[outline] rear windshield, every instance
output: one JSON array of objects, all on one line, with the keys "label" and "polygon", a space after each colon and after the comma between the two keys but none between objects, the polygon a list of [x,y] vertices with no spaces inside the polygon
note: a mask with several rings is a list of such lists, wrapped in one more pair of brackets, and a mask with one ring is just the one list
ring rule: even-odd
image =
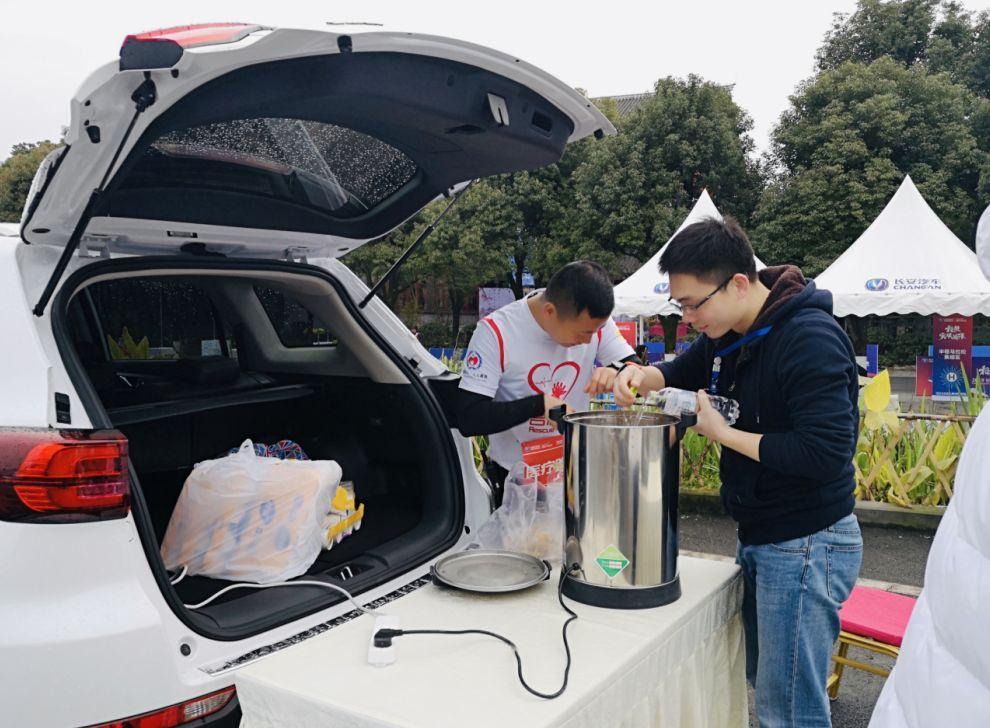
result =
[{"label": "rear windshield", "polygon": [[162,135],[151,144],[124,183],[124,188],[175,187],[207,188],[260,195],[307,205],[339,218],[355,217],[375,207],[410,181],[418,171],[415,163],[399,150],[378,139],[337,125],[306,120],[283,118],[259,118],[226,121],[191,127]]}]

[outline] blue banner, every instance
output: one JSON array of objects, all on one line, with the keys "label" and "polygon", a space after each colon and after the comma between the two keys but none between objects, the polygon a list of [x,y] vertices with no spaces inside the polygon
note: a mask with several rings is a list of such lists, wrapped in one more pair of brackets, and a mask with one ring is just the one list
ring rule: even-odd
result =
[{"label": "blue banner", "polygon": [[455,351],[456,351],[458,359],[463,359],[466,351],[465,349],[430,347],[428,350],[431,355],[438,359],[446,358],[450,359],[454,358]]},{"label": "blue banner", "polygon": [[963,374],[965,370],[967,378],[972,378],[972,316],[944,316],[934,315],[933,320],[934,332],[932,382],[934,396],[964,396],[966,387]]},{"label": "blue banner", "polygon": [[878,372],[878,344],[867,344],[866,349],[866,355],[867,363],[866,368],[868,377],[874,377]]}]

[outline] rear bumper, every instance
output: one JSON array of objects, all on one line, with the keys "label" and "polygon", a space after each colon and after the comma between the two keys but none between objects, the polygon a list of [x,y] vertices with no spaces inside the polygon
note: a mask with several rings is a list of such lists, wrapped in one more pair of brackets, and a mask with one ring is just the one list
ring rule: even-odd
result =
[{"label": "rear bumper", "polygon": [[[232,676],[212,678],[195,668],[215,650],[230,648],[196,640],[165,608],[137,537],[131,517],[120,520],[77,524],[30,524],[0,523],[0,583],[4,584],[0,606],[0,698],[4,706],[4,724],[40,726],[91,725],[148,712],[221,689],[232,684]],[[191,642],[194,652],[187,658],[180,653],[179,642]]]}]

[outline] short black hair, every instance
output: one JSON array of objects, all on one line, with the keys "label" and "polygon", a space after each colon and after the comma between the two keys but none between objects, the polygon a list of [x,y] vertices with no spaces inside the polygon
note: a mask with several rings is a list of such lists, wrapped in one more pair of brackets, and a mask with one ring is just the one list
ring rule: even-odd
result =
[{"label": "short black hair", "polygon": [[727,216],[722,220],[711,218],[691,224],[675,235],[660,258],[659,267],[661,273],[692,275],[703,281],[717,284],[738,273],[745,275],[753,282],[756,278],[756,267],[753,249],[747,235],[733,217]]},{"label": "short black hair", "polygon": [[608,273],[604,267],[592,261],[582,260],[566,264],[552,276],[543,294],[546,300],[553,304],[564,318],[578,317],[585,309],[591,318],[596,319],[608,317],[612,312],[614,305],[613,285]]}]

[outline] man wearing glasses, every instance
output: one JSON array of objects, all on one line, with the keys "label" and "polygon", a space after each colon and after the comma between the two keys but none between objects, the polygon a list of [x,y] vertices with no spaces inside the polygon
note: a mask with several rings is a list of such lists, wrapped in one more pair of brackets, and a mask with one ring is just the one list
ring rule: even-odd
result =
[{"label": "man wearing glasses", "polygon": [[[634,386],[642,393],[668,386],[699,391],[698,432],[722,445],[720,468],[722,503],[738,524],[738,558],[745,584],[743,611],[747,651],[747,677],[756,689],[757,714],[761,726],[830,726],[829,705],[825,690],[832,647],[839,631],[838,611],[858,577],[863,545],[855,514],[853,460],[858,432],[858,379],[852,344],[832,316],[832,294],[817,289],[794,265],[767,268],[757,274],[752,247],[735,219],[695,222],[675,236],[660,259],[660,271],[669,274],[671,299],[701,336],[678,359],[652,367],[623,369],[613,385],[617,403],[630,405]],[[732,427],[712,408],[705,393],[731,397],[740,403],[740,418]]]}]

